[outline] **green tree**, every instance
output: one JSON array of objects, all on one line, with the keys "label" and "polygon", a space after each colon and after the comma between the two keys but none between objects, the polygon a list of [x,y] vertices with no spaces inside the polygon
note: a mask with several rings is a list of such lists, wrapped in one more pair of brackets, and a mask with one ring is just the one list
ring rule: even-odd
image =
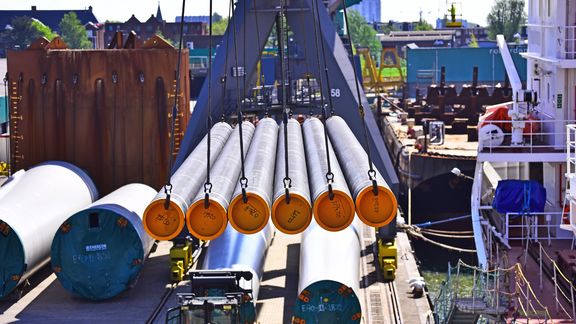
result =
[{"label": "green tree", "polygon": [[357,47],[369,47],[371,52],[372,56],[379,57],[382,47],[381,43],[376,36],[376,32],[371,25],[367,23],[365,19],[361,16],[359,12],[355,10],[347,10],[348,16],[349,27],[351,35],[350,36],[353,42],[353,45]]},{"label": "green tree", "polygon": [[425,20],[421,19],[415,26],[415,30],[418,31],[423,31],[432,30],[434,29],[432,25]]},{"label": "green tree", "polygon": [[496,0],[496,2],[492,8],[487,18],[489,30],[489,37],[494,40],[498,34],[503,34],[507,41],[513,41],[514,39],[513,35],[519,31],[521,26],[526,22],[526,14],[524,10],[525,6],[524,0]]},{"label": "green tree", "polygon": [[0,34],[1,37],[8,48],[19,48],[23,49],[28,47],[35,40],[40,37],[44,37],[51,41],[56,36],[49,27],[45,25],[41,22],[35,19],[32,19],[26,16],[20,16],[12,19],[10,27]]},{"label": "green tree", "polygon": [[214,14],[213,19],[213,24],[212,29],[213,35],[223,35],[225,32],[228,25],[228,18],[222,18],[221,15],[219,20],[216,20],[217,16],[216,15],[218,14]]},{"label": "green tree", "polygon": [[59,24],[60,33],[64,41],[70,48],[77,49],[83,49],[92,48],[92,44],[88,38],[86,31],[83,25],[82,25],[75,12],[70,12],[67,14],[65,14]]}]

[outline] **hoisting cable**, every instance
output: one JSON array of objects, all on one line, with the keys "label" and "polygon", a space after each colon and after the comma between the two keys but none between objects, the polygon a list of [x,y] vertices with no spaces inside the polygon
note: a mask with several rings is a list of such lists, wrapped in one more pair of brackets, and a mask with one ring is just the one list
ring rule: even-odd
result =
[{"label": "hoisting cable", "polygon": [[[258,17],[259,15],[256,8],[256,0],[253,0],[253,8],[255,20],[256,36],[256,40],[259,47],[260,45],[260,36],[259,32],[260,32]],[[262,62],[261,64],[262,55],[262,51],[261,48],[258,52],[257,60],[257,64],[260,64],[260,71],[258,74],[257,79],[257,83],[260,84],[261,93],[263,92],[262,89],[264,89],[264,85],[263,85],[261,76],[262,74],[261,70]],[[269,113],[268,106],[266,106],[265,109],[265,117],[269,117]],[[256,100],[258,106],[258,100],[256,95]]]},{"label": "hoisting cable", "polygon": [[[315,15],[316,13],[315,21],[318,26],[318,36],[320,39],[321,49],[323,57],[324,72],[326,79],[326,84],[330,109],[330,116],[334,115],[334,109],[331,91],[330,83],[329,72],[327,64],[327,60],[325,50],[325,45],[322,39],[322,32],[321,28],[319,11],[318,4],[318,0],[313,0],[316,2],[315,6],[316,10]],[[320,65],[319,68],[320,71]]]},{"label": "hoisting cable", "polygon": [[[240,87],[239,78],[239,67],[237,41],[236,27],[237,18],[235,13],[232,18],[233,20],[233,37],[235,61],[235,77],[236,81],[237,101],[237,122],[239,133],[241,169],[241,176],[239,181],[242,189],[242,198],[244,203],[247,203],[248,197],[247,199],[246,189],[248,185],[248,180],[245,175],[244,158],[243,135],[242,129],[243,117],[243,113],[242,108]],[[233,6],[233,0],[231,0],[231,6]],[[244,68],[243,68],[242,72],[245,73]],[[247,10],[246,9],[245,5],[243,10]],[[245,61],[243,64],[245,65]],[[244,41],[245,44],[245,38]]]},{"label": "hoisting cable", "polygon": [[[320,47],[318,46],[319,40],[322,45],[322,50],[324,49],[318,12],[319,12],[318,1],[314,0],[312,3],[312,9],[314,29],[314,37],[316,49],[316,55],[318,68],[320,92],[321,94],[322,116],[322,120],[324,132],[324,138],[327,163],[327,171],[325,176],[328,186],[328,190],[329,200],[333,200],[334,196],[332,185],[334,181],[334,175],[331,169],[331,164],[327,129],[325,125],[327,117],[326,105],[322,93],[324,90],[323,86],[321,69],[322,69],[320,58]],[[326,58],[324,52],[324,62],[326,79],[328,91],[325,92],[328,96],[331,109],[333,112],[328,75],[328,71],[326,67]]]},{"label": "hoisting cable", "polygon": [[[178,52],[177,64],[176,71],[176,81],[174,97],[174,102],[171,114],[170,137],[169,158],[168,169],[166,177],[166,183],[164,187],[164,192],[166,195],[164,206],[165,210],[168,210],[170,205],[170,197],[172,189],[171,178],[171,171],[173,162],[173,158],[175,147],[175,131],[176,119],[178,115],[178,102],[180,90],[180,74],[181,60],[183,37],[184,19],[182,18],[180,24],[180,30]],[[182,9],[181,16],[184,17],[186,0],[182,0]]]},{"label": "hoisting cable", "polygon": [[[372,182],[373,186],[373,192],[374,196],[378,196],[378,189],[376,177],[376,172],[374,168],[371,155],[371,151],[370,144],[368,136],[368,132],[365,120],[365,113],[364,108],[362,104],[361,99],[360,87],[358,83],[358,74],[356,66],[352,56],[352,64],[354,75],[354,81],[356,88],[358,103],[359,107],[358,107],[360,118],[362,122],[364,134],[364,142],[365,140],[369,167],[368,174],[369,178]],[[349,27],[347,11],[346,1],[343,1],[343,8],[346,30],[349,40],[352,51],[353,51],[353,42]]]},{"label": "hoisting cable", "polygon": [[205,198],[204,199],[204,208],[207,209],[209,208],[210,204],[209,194],[211,193],[212,185],[210,181],[210,171],[211,165],[210,161],[211,151],[211,130],[213,121],[212,118],[212,94],[211,90],[212,84],[212,48],[213,14],[212,12],[213,8],[213,0],[209,0],[209,52],[207,65],[208,81],[208,105],[207,128],[207,174],[206,181],[204,185]]},{"label": "hoisting cable", "polygon": [[[226,33],[226,50],[224,66],[224,73],[220,79],[221,85],[222,83],[223,102],[220,109],[221,111],[221,122],[225,122],[225,109],[227,92],[226,89],[227,80],[228,66],[228,61],[229,55],[228,57],[229,49],[229,40],[228,33]],[[228,26],[230,26],[231,19],[232,15],[232,2],[229,3],[228,14]]]},{"label": "hoisting cable", "polygon": [[278,52],[280,56],[281,66],[282,99],[283,121],[284,142],[285,170],[285,176],[283,180],[285,190],[286,204],[290,204],[290,194],[289,189],[291,186],[291,178],[289,177],[288,144],[288,127],[287,127],[290,111],[286,104],[286,93],[285,84],[286,72],[284,46],[284,27],[283,23],[284,17],[284,1],[280,0],[280,10],[278,14],[277,24],[278,40]]},{"label": "hoisting cable", "polygon": [[[308,91],[309,107],[309,115],[312,116],[313,114],[312,96],[311,85],[311,81],[310,68],[308,60],[307,41],[303,40],[304,49],[304,53],[306,74],[306,79]],[[305,22],[303,16],[304,15],[298,15],[300,19],[300,22],[301,26],[305,26]],[[300,4],[300,11],[304,13],[304,7],[303,0]],[[304,87],[303,85],[301,92],[302,90],[302,104],[304,104],[304,95],[303,91]]]}]

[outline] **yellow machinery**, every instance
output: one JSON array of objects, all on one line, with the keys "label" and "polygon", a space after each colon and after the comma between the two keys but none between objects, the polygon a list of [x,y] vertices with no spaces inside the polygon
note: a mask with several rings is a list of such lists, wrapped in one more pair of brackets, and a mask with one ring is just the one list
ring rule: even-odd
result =
[{"label": "yellow machinery", "polygon": [[170,251],[170,258],[171,280],[174,282],[182,281],[185,275],[188,271],[192,265],[193,261],[193,255],[194,245],[192,240],[186,239],[180,240],[174,240],[174,244]]},{"label": "yellow machinery", "polygon": [[9,167],[8,163],[4,162],[0,162],[0,176],[8,176],[9,174]]},{"label": "yellow machinery", "polygon": [[384,280],[389,280],[391,281],[395,279],[395,277],[397,266],[397,247],[394,241],[385,241],[379,238],[378,243],[378,252],[380,267],[382,271]]},{"label": "yellow machinery", "polygon": [[359,47],[356,52],[364,58],[364,65],[362,71],[363,84],[365,89],[375,92],[383,92],[389,88],[398,87],[404,85],[404,76],[403,74],[399,56],[395,48],[383,48],[381,53],[380,64],[378,70],[374,63],[369,48],[365,47]]}]

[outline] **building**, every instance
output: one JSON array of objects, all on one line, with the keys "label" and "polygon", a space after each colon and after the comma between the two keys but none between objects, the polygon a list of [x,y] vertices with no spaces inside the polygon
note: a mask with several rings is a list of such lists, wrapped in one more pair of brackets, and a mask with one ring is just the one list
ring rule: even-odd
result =
[{"label": "building", "polygon": [[357,10],[366,21],[370,23],[381,22],[381,0],[363,0],[358,4],[351,6],[350,9]]},{"label": "building", "polygon": [[[80,10],[38,10],[36,6],[32,6],[30,10],[0,10],[0,32],[9,28],[13,18],[24,16],[36,19],[41,22],[55,32],[59,34],[59,24],[65,14],[72,12],[76,13],[77,17],[80,21],[87,29],[88,37],[92,40],[94,48],[98,48],[96,32],[100,26],[98,20],[92,12],[92,6],[89,6],[88,9]],[[4,43],[0,39],[0,49],[6,49]]]},{"label": "building", "polygon": [[576,36],[576,6],[573,1],[563,0],[529,0],[528,5],[528,51],[522,55],[527,59],[527,66],[529,78],[527,82],[527,87],[537,92],[540,103],[540,108],[547,114],[560,120],[574,120],[576,117],[574,108],[576,104]]},{"label": "building", "polygon": [[409,44],[414,44],[418,47],[452,47],[456,39],[456,30],[432,30],[430,31],[391,31],[388,35],[384,34],[376,34],[382,45],[382,46],[388,48],[393,47],[401,54],[403,47]]},{"label": "building", "polygon": [[[160,5],[158,5],[156,16],[151,15],[146,21],[142,22],[133,15],[126,22],[110,23],[106,23],[105,30],[104,40],[106,44],[110,43],[117,32],[122,32],[125,37],[132,31],[136,33],[139,40],[143,41],[151,37],[156,34],[160,34],[165,38],[175,43],[179,40],[180,30],[180,22],[167,22],[163,20]],[[187,22],[185,18],[183,29],[184,35],[184,42],[189,48],[193,48],[194,41],[190,37],[200,35],[207,35],[207,24],[202,22]]]}]

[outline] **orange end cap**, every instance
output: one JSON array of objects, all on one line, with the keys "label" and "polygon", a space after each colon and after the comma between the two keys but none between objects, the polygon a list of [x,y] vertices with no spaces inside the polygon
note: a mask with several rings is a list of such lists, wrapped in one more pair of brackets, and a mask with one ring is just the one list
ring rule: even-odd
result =
[{"label": "orange end cap", "polygon": [[286,196],[283,195],[273,203],[271,217],[273,222],[277,229],[286,234],[296,234],[305,230],[309,225],[312,219],[311,208],[310,203],[305,198],[298,194],[290,193],[290,203],[286,204]]},{"label": "orange end cap", "polygon": [[334,198],[330,200],[328,191],[325,192],[318,196],[314,203],[313,212],[314,210],[314,217],[317,223],[324,229],[328,231],[339,231],[344,229],[350,225],[354,218],[355,209],[354,206],[354,202],[349,194],[339,190],[333,190]]},{"label": "orange end cap", "polygon": [[246,234],[253,234],[259,232],[267,225],[270,212],[270,208],[267,202],[258,194],[247,192],[247,202],[244,203],[242,195],[236,196],[232,201],[228,209],[228,219],[230,223],[238,232]]},{"label": "orange end cap", "polygon": [[157,240],[170,240],[178,236],[184,227],[185,217],[184,211],[173,201],[171,199],[168,211],[164,207],[165,199],[159,199],[161,200],[156,200],[149,204],[144,213],[143,218],[143,224],[146,231],[150,236]]},{"label": "orange end cap", "polygon": [[216,238],[224,232],[228,223],[226,210],[218,203],[211,199],[208,208],[205,208],[204,203],[204,199],[201,199],[193,204],[187,211],[186,222],[187,227],[191,234],[200,239],[205,240],[211,240]]},{"label": "orange end cap", "polygon": [[360,219],[367,225],[375,227],[381,227],[389,224],[396,217],[398,205],[396,198],[391,190],[382,186],[378,186],[378,195],[374,195],[372,186],[368,186],[359,193],[356,198],[356,211]]}]

